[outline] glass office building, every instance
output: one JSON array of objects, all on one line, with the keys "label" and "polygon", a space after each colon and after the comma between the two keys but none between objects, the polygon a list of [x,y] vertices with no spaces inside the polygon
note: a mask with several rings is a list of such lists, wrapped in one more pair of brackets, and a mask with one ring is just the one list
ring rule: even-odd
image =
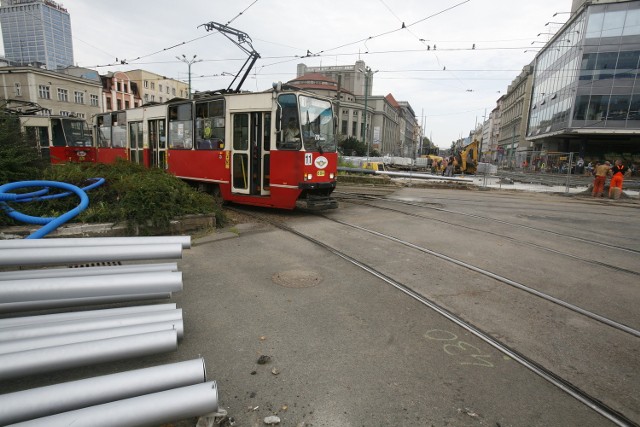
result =
[{"label": "glass office building", "polygon": [[572,151],[597,157],[605,153],[640,153],[640,81],[638,73],[640,62],[640,1],[622,1],[605,4],[587,4],[572,17],[536,57],[533,90],[527,134],[527,140],[532,141],[533,150]]},{"label": "glass office building", "polygon": [[0,8],[0,23],[2,31],[5,55],[6,59],[17,65],[44,65],[47,69],[54,70],[74,65],[71,25],[69,12],[60,5],[50,0],[2,0]]}]

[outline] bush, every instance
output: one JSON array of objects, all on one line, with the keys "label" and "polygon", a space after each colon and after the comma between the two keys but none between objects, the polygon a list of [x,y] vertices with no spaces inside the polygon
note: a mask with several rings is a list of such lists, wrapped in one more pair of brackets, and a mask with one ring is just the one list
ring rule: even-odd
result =
[{"label": "bush", "polygon": [[[217,224],[224,224],[224,217],[219,201],[209,195],[195,190],[179,179],[159,169],[147,169],[139,165],[121,160],[112,165],[98,164],[72,164],[54,165],[46,169],[42,179],[69,183],[82,188],[88,185],[91,178],[105,178],[105,184],[87,192],[90,200],[89,207],[77,217],[75,221],[91,223],[101,222],[126,223],[131,231],[136,230],[141,234],[148,234],[154,229],[168,227],[171,220],[189,214],[215,214]],[[62,199],[17,204],[13,207],[26,214],[36,216],[57,216],[74,208],[78,203],[78,197],[70,196]]]}]

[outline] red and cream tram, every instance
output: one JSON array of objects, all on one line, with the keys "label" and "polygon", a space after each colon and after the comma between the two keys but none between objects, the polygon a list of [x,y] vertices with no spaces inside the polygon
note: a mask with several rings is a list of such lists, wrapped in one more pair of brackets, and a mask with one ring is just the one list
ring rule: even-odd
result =
[{"label": "red and cream tram", "polygon": [[184,100],[97,115],[95,124],[98,152],[96,161],[108,163],[120,157],[152,167],[161,167],[180,178],[201,183],[220,194],[225,201],[258,206],[292,209],[296,206],[310,208],[335,208],[338,204],[330,196],[336,185],[337,157],[334,121],[331,100],[302,91],[277,87],[274,91],[257,93],[228,93],[200,96],[193,100]]},{"label": "red and cream tram", "polygon": [[94,146],[92,132],[85,119],[66,116],[28,115],[19,116],[21,129],[28,141],[38,148],[42,157],[54,164],[70,162],[96,162],[96,150]]}]

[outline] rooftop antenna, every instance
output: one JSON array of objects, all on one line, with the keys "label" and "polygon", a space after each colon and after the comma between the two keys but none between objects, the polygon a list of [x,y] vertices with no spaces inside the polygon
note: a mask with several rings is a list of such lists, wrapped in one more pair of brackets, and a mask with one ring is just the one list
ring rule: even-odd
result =
[{"label": "rooftop antenna", "polygon": [[[213,22],[203,24],[197,27],[205,26],[206,31],[212,31],[216,30],[226,37],[249,56],[230,84],[227,89],[228,92],[240,92],[240,89],[248,76],[255,63],[260,56],[253,47],[251,38],[245,33],[241,31],[225,25]],[[240,76],[244,69],[245,70],[235,90],[230,89]],[[231,37],[232,36],[237,37],[237,41]]]}]

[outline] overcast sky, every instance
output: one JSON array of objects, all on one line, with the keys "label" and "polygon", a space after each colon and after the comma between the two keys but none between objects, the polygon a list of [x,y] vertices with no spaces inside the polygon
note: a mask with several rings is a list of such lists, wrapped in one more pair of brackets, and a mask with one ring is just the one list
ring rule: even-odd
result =
[{"label": "overcast sky", "polygon": [[[152,1],[98,0],[66,0],[61,2],[71,15],[75,60],[78,65],[96,69],[101,73],[118,70],[143,69],[184,81],[188,80],[188,66],[174,58],[181,55],[202,60],[191,65],[193,90],[213,90],[227,87],[232,79],[222,73],[237,74],[247,55],[225,37],[197,26],[212,21],[229,25],[248,34],[261,57],[243,87],[247,90],[265,90],[275,81],[287,81],[296,77],[296,65],[301,62],[310,66],[327,65],[352,65],[360,58],[375,71],[372,90],[375,95],[393,94],[396,100],[409,102],[420,122],[425,124],[425,134],[441,147],[448,148],[453,140],[463,137],[491,111],[510,83],[535,56],[535,52],[550,35],[542,34],[556,31],[562,22],[568,18],[572,0],[336,0],[311,1],[291,0],[156,0]],[[106,66],[117,62],[127,60],[128,65]],[[315,55],[303,58],[308,51]]]}]

